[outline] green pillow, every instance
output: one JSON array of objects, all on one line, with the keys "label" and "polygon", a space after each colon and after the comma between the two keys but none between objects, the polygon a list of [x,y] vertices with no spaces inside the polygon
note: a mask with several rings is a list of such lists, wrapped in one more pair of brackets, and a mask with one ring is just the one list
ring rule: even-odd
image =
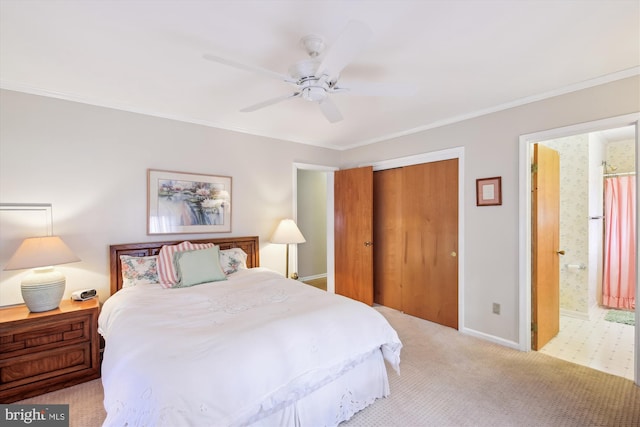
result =
[{"label": "green pillow", "polygon": [[226,276],[219,263],[219,247],[215,246],[210,248],[176,252],[173,259],[177,274],[178,282],[174,287],[187,287],[203,283],[226,280]]}]

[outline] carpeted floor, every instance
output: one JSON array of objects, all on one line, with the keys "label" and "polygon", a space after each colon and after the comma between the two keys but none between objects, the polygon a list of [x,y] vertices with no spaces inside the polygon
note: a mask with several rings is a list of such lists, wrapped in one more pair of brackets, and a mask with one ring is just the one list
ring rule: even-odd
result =
[{"label": "carpeted floor", "polygon": [[404,344],[400,377],[390,372],[391,395],[357,414],[343,427],[366,426],[558,426],[625,426],[640,426],[640,389],[631,381],[535,352],[521,352],[464,335],[452,329],[406,315],[380,306],[379,309],[397,330]]},{"label": "carpeted floor", "polygon": [[[640,426],[640,388],[628,380],[567,362],[536,352],[524,353],[464,335],[452,329],[406,315],[384,307],[376,307],[396,329],[404,345],[400,376],[389,369],[391,396],[376,402],[347,421],[341,427],[379,426],[389,427],[468,426],[577,427],[600,426],[623,427]],[[106,416],[102,407],[103,394],[100,379],[27,400],[19,403],[70,403],[70,426],[75,427],[99,427]]]}]

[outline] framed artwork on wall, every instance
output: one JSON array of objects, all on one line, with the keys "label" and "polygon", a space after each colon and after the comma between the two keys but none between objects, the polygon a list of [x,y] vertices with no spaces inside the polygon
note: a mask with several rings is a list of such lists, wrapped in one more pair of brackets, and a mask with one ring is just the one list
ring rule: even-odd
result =
[{"label": "framed artwork on wall", "polygon": [[41,203],[26,204],[0,203],[0,259],[2,263],[6,262],[24,239],[30,237],[36,237],[51,236],[53,232],[52,221],[52,205]]},{"label": "framed artwork on wall", "polygon": [[502,204],[501,189],[501,177],[492,177],[490,178],[482,178],[476,180],[476,202],[477,206],[494,206]]},{"label": "framed artwork on wall", "polygon": [[231,232],[231,177],[148,169],[147,177],[148,215],[147,230],[148,234],[218,233],[223,232]]}]

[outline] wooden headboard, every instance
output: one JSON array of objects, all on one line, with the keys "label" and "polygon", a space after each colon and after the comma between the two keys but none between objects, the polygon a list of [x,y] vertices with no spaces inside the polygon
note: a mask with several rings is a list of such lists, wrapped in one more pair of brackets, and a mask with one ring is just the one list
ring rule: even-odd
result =
[{"label": "wooden headboard", "polygon": [[[157,255],[163,245],[176,245],[186,240],[184,239],[176,241],[150,242],[110,245],[110,284],[111,296],[121,288],[123,280],[120,259],[120,255],[139,256],[148,256]],[[235,237],[188,240],[194,243],[212,243],[219,246],[221,250],[233,248],[242,248],[247,254],[247,268],[259,267],[259,240],[258,236],[250,236],[248,237]]]}]

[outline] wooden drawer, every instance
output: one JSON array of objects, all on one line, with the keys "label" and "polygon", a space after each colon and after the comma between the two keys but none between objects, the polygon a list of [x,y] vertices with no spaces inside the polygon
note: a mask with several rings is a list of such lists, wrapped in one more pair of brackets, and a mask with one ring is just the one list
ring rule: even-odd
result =
[{"label": "wooden drawer", "polygon": [[91,344],[87,343],[63,347],[49,351],[34,353],[28,355],[20,358],[15,361],[11,359],[0,361],[0,385],[9,387],[13,387],[54,377],[85,369],[90,369],[92,365],[91,356]]},{"label": "wooden drawer", "polygon": [[20,325],[5,329],[0,327],[0,360],[35,352],[72,344],[84,341],[90,341],[92,315],[79,313],[74,315],[60,315],[54,320],[46,318],[39,319],[32,322],[24,322]]},{"label": "wooden drawer", "polygon": [[31,313],[23,306],[19,306],[0,309],[0,403],[10,403],[100,377],[99,354],[99,342],[97,330],[97,321],[99,310],[98,299],[82,302],[62,301],[58,309],[41,313]]}]

